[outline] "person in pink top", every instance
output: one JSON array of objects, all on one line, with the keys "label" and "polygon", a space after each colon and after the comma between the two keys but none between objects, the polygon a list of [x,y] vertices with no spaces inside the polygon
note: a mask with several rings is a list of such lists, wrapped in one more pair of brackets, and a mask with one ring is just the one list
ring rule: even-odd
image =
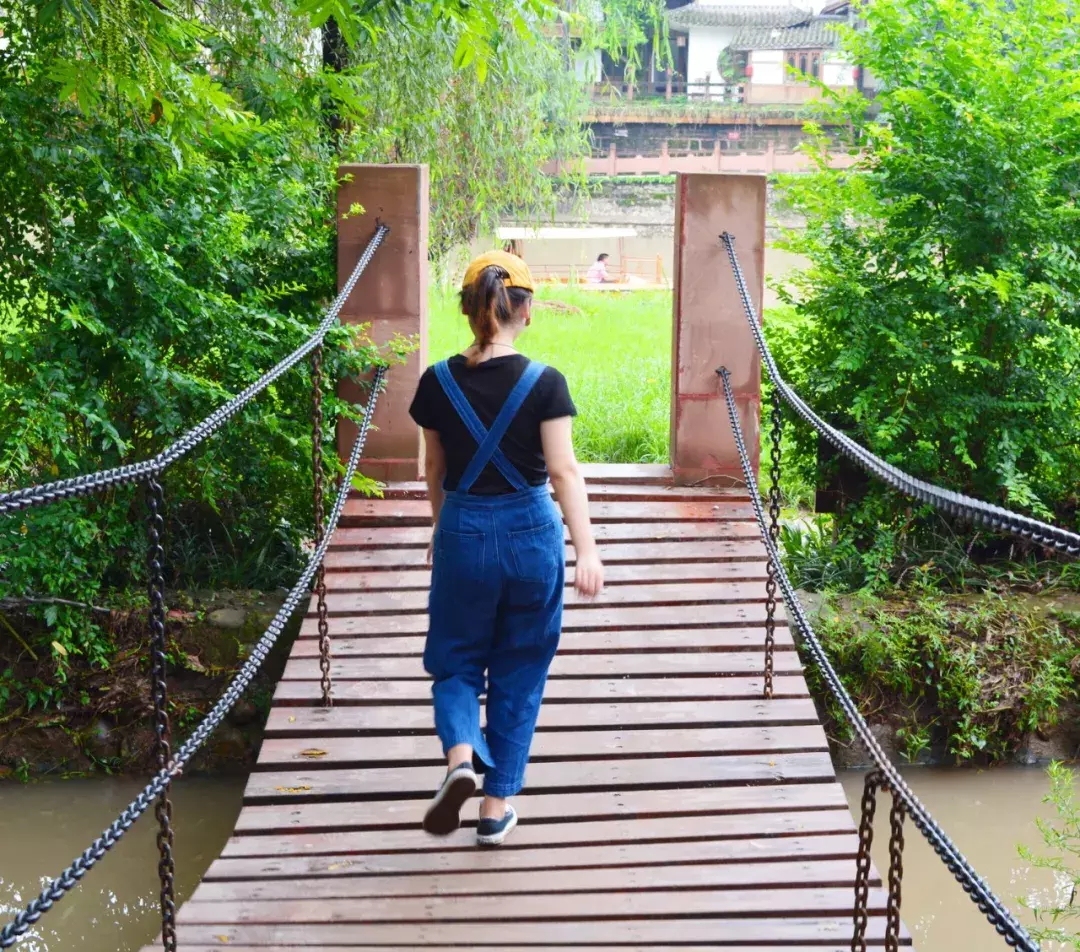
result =
[{"label": "person in pink top", "polygon": [[609,257],[607,253],[602,253],[598,257],[587,273],[587,283],[614,283],[612,279],[607,276],[606,262]]}]

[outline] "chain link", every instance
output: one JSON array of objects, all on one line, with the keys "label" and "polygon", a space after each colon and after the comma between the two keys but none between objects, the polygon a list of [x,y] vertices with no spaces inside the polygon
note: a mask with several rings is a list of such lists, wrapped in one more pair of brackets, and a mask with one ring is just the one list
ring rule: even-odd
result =
[{"label": "chain link", "polygon": [[[779,396],[774,389],[772,403],[771,454],[769,501],[770,527],[768,532],[778,549],[781,500],[780,492],[782,420]],[[776,596],[777,590],[777,570],[771,557],[767,562],[764,679],[764,697],[769,700],[773,695],[773,688]]]},{"label": "chain link", "polygon": [[1076,557],[1080,556],[1080,534],[1063,529],[915,478],[881,459],[844,434],[824,422],[787,384],[780,375],[757,318],[735,251],[733,236],[725,232],[720,237],[726,248],[747,319],[773,385],[800,416],[842,453],[893,488],[908,496],[950,514]]},{"label": "chain link", "polygon": [[861,803],[861,812],[854,892],[852,952],[866,952],[866,933],[868,922],[869,881],[872,861],[871,849],[874,835],[874,821],[876,810],[876,793],[882,779],[879,770],[868,774],[865,779]]},{"label": "chain link", "polygon": [[[322,541],[324,525],[323,488],[324,474],[322,438],[322,365],[323,347],[321,343],[312,354],[312,456],[314,503],[314,540],[317,547]],[[330,643],[328,625],[328,612],[326,598],[325,566],[320,564],[316,574],[314,587],[317,599],[317,606],[322,702],[324,707],[332,707],[332,685],[330,669]]]},{"label": "chain link", "polygon": [[320,344],[336,321],[344,304],[390,230],[387,226],[379,224],[351,274],[313,334],[303,344],[243,391],[233,397],[212,414],[190,429],[153,459],[41,485],[0,493],[0,515],[36,506],[104,491],[112,487],[138,482],[161,472],[190,452],[215,432],[253,399],[312,352]]},{"label": "chain link", "polygon": [[789,577],[780,560],[779,552],[770,535],[760,497],[760,490],[751,465],[736,407],[728,369],[720,368],[717,372],[722,380],[730,424],[758,527],[768,555],[777,565],[777,577],[791,621],[799,633],[803,646],[819,670],[825,686],[841,708],[847,720],[895,795],[900,797],[905,811],[980,911],[992,924],[1008,945],[1029,952],[1039,952],[1039,946],[975,870],[927,810],[896,769],[869,728],[839,677],[807,617]]},{"label": "chain link", "polygon": [[888,892],[886,922],[885,943],[886,952],[898,952],[899,947],[901,924],[900,914],[903,867],[904,832],[903,827],[905,815],[903,804],[896,791],[892,791],[892,807],[890,813],[890,840],[889,845],[890,861],[888,877]]},{"label": "chain link", "polygon": [[[164,509],[163,488],[156,474],[150,474],[146,483],[148,507],[147,528],[147,553],[151,678],[151,693],[154,716],[154,755],[158,772],[165,770],[171,758],[171,728],[168,706],[165,612],[164,595]],[[157,798],[154,812],[158,823],[156,840],[159,853],[158,873],[161,885],[160,898],[163,948],[168,952],[175,952],[177,945],[175,930],[176,913],[174,883],[175,866],[173,854],[172,805],[166,789]]]},{"label": "chain link", "polygon": [[381,367],[375,371],[371,393],[322,542],[312,555],[299,579],[219,701],[183,744],[164,770],[160,770],[110,826],[31,902],[0,930],[0,949],[8,949],[85,876],[123,836],[169,786],[172,780],[219,726],[254,678],[310,587],[316,571],[324,558],[337,526],[362,454],[386,371]]}]

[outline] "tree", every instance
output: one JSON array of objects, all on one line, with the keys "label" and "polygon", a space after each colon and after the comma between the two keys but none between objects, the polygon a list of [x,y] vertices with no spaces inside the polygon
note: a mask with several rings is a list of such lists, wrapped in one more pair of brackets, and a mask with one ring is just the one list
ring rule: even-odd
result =
[{"label": "tree", "polygon": [[[7,489],[148,458],[259,375],[305,338],[334,289],[334,174],[340,160],[426,161],[432,165],[434,247],[439,254],[510,213],[539,217],[553,204],[553,185],[543,172],[548,160],[572,158],[587,147],[578,117],[581,94],[539,26],[560,12],[547,0],[306,0],[295,6],[280,0],[169,0],[6,0],[0,8],[0,372],[0,488]],[[310,530],[309,379],[295,371],[165,478],[171,536],[169,585],[204,581],[273,586],[291,577],[301,541]],[[142,589],[143,509],[131,490],[0,518],[0,598],[55,597],[98,605],[129,585]],[[95,615],[55,602],[34,612],[47,628],[37,633],[44,656],[107,663],[111,647]],[[385,358],[339,329],[327,350],[327,380]],[[325,65],[318,30],[332,20],[340,37]],[[331,401],[325,417],[328,433],[337,412],[356,412]],[[337,134],[327,135],[326,113],[336,116]]]},{"label": "tree", "polygon": [[[801,319],[798,331],[782,341],[783,367],[814,406],[874,451],[916,475],[983,498],[1076,525],[1080,476],[1080,263],[1076,248],[1080,179],[1080,39],[1069,0],[992,0],[974,5],[960,0],[877,0],[865,10],[865,28],[845,35],[852,58],[875,76],[881,88],[873,104],[856,94],[835,97],[834,108],[856,162],[850,170],[830,170],[828,154],[836,146],[815,126],[814,174],[785,177],[784,191],[795,210],[806,216],[806,230],[789,233],[783,246],[810,259],[786,294]],[[911,513],[907,501],[873,487],[866,499],[846,510],[841,523],[888,561],[897,540],[932,526],[925,513]],[[803,467],[814,469],[811,434],[801,431]]]}]

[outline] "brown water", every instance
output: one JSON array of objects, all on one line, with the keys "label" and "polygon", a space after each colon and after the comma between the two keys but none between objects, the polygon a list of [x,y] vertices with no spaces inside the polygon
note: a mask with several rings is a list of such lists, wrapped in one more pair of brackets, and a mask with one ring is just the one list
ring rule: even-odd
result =
[{"label": "brown water", "polygon": [[[23,785],[0,781],[0,919],[4,924],[92,842],[141,789],[144,781],[106,778]],[[20,952],[133,952],[154,939],[160,926],[157,874],[156,828],[152,810],[142,817],[72,891],[34,926],[29,937],[15,947]],[[231,832],[239,811],[244,782],[242,778],[184,778],[175,785],[173,795],[178,899],[186,899]]]},{"label": "brown water", "polygon": [[[919,768],[907,773],[913,788],[1000,897],[1014,905],[1019,897],[1044,901],[1052,895],[1053,879],[1043,871],[1030,869],[1018,857],[1017,844],[1039,845],[1033,818],[1047,813],[1040,801],[1047,789],[1046,773],[1037,768],[1013,768],[984,771]],[[102,830],[142,787],[140,783],[121,778],[24,785],[0,783],[0,919],[6,922]],[[156,936],[158,911],[153,816],[145,816],[71,894],[40,921],[31,938],[18,946],[21,952],[133,952]],[[975,952],[1005,948],[917,832],[908,825],[902,912],[921,952]],[[185,899],[230,833],[240,806],[243,780],[191,778],[180,781],[174,794],[178,896]],[[851,802],[857,804],[862,788],[862,774],[848,771],[841,776]],[[883,822],[878,829],[875,860],[884,869],[887,828]],[[879,819],[887,818],[887,810],[879,809]]]}]

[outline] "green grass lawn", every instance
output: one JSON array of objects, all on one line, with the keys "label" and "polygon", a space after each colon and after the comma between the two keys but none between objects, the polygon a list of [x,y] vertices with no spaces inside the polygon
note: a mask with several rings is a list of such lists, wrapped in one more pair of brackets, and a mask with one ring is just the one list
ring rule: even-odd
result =
[{"label": "green grass lawn", "polygon": [[[518,340],[519,349],[530,357],[555,367],[565,375],[579,413],[574,432],[575,449],[582,462],[667,463],[669,459],[669,427],[671,352],[671,292],[590,292],[558,287],[540,289],[534,304],[533,323]],[[430,304],[429,359],[433,362],[466,348],[473,337],[458,307],[456,295],[432,290]]]}]

